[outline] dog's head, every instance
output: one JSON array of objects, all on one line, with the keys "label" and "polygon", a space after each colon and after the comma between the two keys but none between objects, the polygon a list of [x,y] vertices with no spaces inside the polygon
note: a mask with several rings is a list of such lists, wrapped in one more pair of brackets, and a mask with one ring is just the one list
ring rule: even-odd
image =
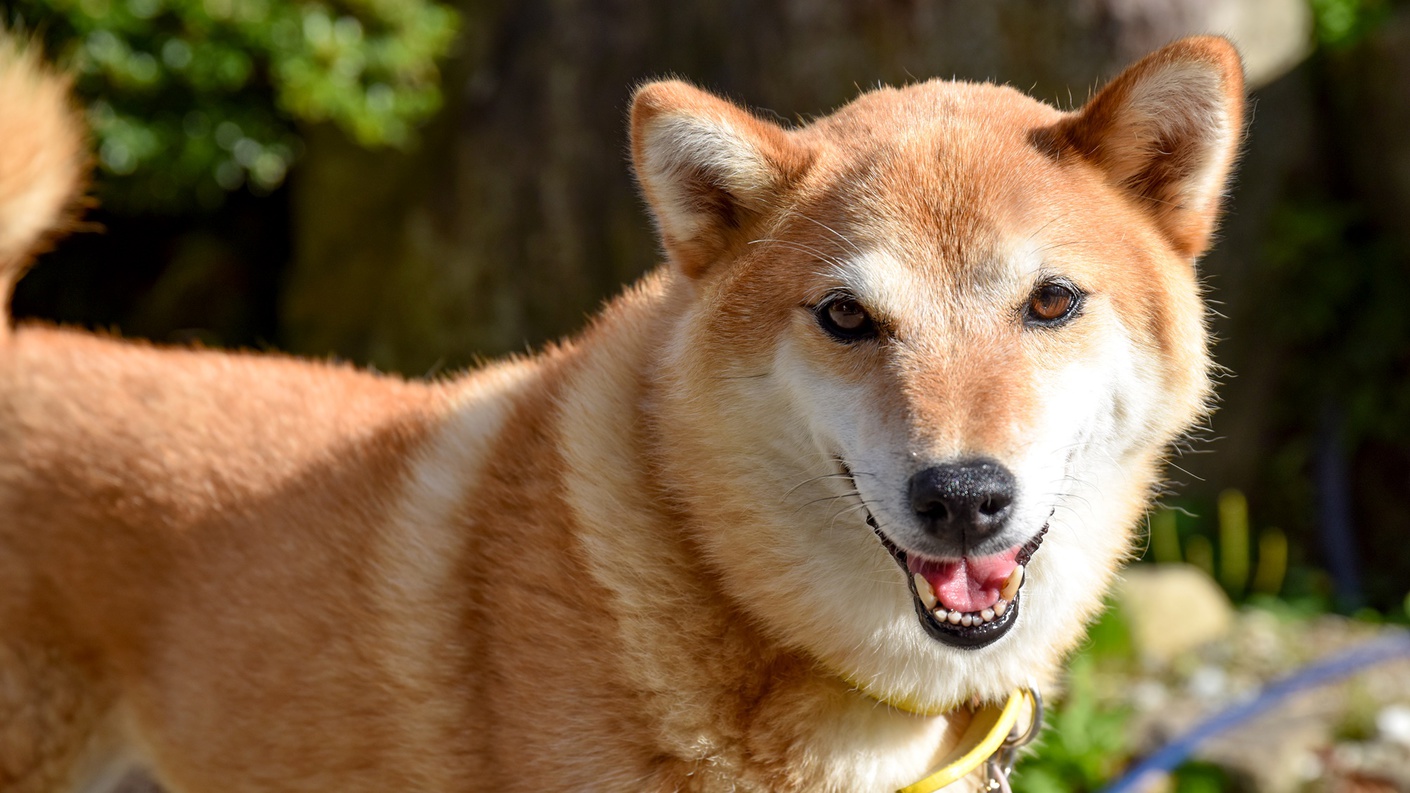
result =
[{"label": "dog's head", "polygon": [[1043,682],[1080,635],[1130,544],[1168,445],[1202,414],[1209,391],[1207,351],[1194,261],[1207,247],[1242,130],[1243,87],[1239,58],[1222,38],[1193,38],[1174,43],[1129,68],[1079,111],[1061,112],[1006,87],[940,81],[869,92],[830,116],[788,130],[678,81],[645,85],[636,95],[631,121],[636,171],[687,299],[668,340],[660,420],[672,482],[699,520],[692,529],[723,591],[770,634],[880,698],[920,709],[941,709],[974,695],[996,698],[1027,682]]}]

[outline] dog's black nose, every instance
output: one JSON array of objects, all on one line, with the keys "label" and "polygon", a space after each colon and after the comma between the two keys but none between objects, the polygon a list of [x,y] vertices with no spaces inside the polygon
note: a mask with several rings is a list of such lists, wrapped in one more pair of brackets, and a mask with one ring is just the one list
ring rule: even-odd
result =
[{"label": "dog's black nose", "polygon": [[991,460],[972,460],[927,468],[913,475],[909,484],[909,496],[912,507],[928,533],[962,543],[966,546],[972,545],[999,531],[1007,519],[1016,490],[1016,480],[1007,468]]}]

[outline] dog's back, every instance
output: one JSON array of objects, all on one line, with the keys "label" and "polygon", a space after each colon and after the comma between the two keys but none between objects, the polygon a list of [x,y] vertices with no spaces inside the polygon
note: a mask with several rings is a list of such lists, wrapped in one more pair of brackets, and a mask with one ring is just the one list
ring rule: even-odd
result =
[{"label": "dog's back", "polygon": [[[284,360],[149,348],[48,328],[23,328],[0,346],[0,613],[0,713],[12,714],[0,741],[0,790],[52,789],[76,751],[105,749],[88,743],[119,720],[170,719],[152,699],[119,700],[116,691],[140,692],[156,679],[181,680],[175,670],[223,670],[220,678],[182,680],[213,701],[244,690],[245,673],[273,674],[290,662],[349,669],[343,624],[366,624],[358,613],[367,607],[340,594],[337,571],[357,575],[348,560],[377,558],[407,472],[407,461],[434,420],[438,391],[334,368]],[[276,605],[264,601],[276,591],[303,591],[308,598]],[[6,735],[39,736],[42,745],[14,745]],[[288,708],[290,703],[248,703],[259,710]],[[276,639],[243,641],[254,630]],[[168,631],[188,638],[169,642]]]}]

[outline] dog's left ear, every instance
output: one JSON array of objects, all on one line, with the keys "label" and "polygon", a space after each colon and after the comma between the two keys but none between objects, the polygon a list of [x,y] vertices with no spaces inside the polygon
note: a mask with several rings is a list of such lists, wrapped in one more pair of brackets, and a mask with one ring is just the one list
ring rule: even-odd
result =
[{"label": "dog's left ear", "polygon": [[1208,249],[1226,182],[1242,137],[1245,98],[1242,64],[1233,44],[1220,37],[1204,36],[1182,39],[1150,55],[1124,71],[1081,110],[1058,127],[1058,135],[1068,147],[1103,170],[1111,181],[1137,199],[1180,255],[1193,259]]},{"label": "dog's left ear", "polygon": [[698,278],[733,247],[740,244],[778,204],[778,199],[807,168],[808,157],[793,141],[789,132],[732,104],[679,80],[649,83],[636,90],[631,111],[632,151],[636,175],[656,218],[665,252],[689,277]]}]

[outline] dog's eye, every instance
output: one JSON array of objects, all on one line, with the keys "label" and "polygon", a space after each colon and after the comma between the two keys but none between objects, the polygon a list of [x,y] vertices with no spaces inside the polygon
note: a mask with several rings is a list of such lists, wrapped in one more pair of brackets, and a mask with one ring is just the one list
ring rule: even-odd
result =
[{"label": "dog's eye", "polygon": [[1049,282],[1036,288],[1029,297],[1024,312],[1026,321],[1033,325],[1050,326],[1061,324],[1073,316],[1081,303],[1081,294],[1069,284],[1057,282]]},{"label": "dog's eye", "polygon": [[839,341],[850,342],[874,336],[877,331],[875,322],[860,302],[853,298],[843,296],[831,299],[818,307],[815,312],[823,329]]}]

